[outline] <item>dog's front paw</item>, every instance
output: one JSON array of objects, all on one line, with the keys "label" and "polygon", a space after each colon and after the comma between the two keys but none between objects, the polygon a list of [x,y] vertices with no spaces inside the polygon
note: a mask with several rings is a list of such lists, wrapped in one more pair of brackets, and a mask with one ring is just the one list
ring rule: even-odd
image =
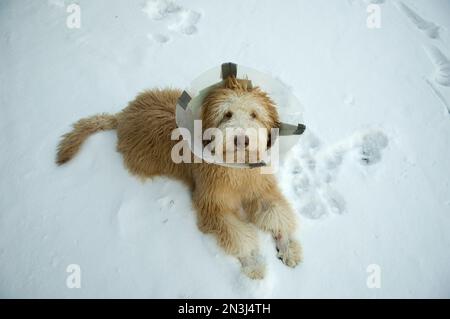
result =
[{"label": "dog's front paw", "polygon": [[242,267],[242,271],[245,275],[251,279],[258,280],[263,279],[265,275],[266,271],[266,266],[262,256],[258,254],[252,254],[251,256],[238,258],[240,260]]},{"label": "dog's front paw", "polygon": [[286,265],[293,268],[297,266],[301,262],[302,258],[302,250],[299,242],[293,239],[281,240],[283,239],[277,239],[277,248],[278,252],[277,257]]}]

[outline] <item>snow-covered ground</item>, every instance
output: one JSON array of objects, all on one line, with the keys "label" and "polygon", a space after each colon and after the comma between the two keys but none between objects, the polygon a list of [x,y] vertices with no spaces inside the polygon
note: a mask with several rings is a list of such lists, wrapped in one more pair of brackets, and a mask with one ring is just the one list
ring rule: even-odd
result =
[{"label": "snow-covered ground", "polygon": [[[81,10],[81,28],[68,28],[66,20],[75,12],[70,0],[1,0],[0,9],[0,297],[170,297],[181,298],[208,297],[345,297],[450,297],[450,2],[446,0],[388,1],[340,0],[289,1],[247,0],[210,1],[76,0]],[[286,159],[279,174],[281,185],[297,211],[301,227],[298,234],[304,248],[304,263],[292,270],[278,261],[269,235],[260,234],[269,276],[258,283],[242,276],[238,262],[221,251],[212,237],[199,233],[186,187],[163,177],[143,183],[127,173],[115,148],[116,134],[112,131],[92,135],[73,162],[58,168],[54,162],[56,143],[75,120],[95,113],[120,111],[142,89],[165,86],[184,88],[200,73],[228,60],[270,73],[286,82],[305,107],[303,117],[308,130]],[[80,266],[81,288],[68,288],[66,281]],[[376,9],[380,8],[380,28],[371,28]]]}]

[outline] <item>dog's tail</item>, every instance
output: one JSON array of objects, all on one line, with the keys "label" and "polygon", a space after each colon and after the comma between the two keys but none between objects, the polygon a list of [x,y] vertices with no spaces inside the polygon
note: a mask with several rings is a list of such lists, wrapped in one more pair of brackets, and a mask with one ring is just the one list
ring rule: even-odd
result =
[{"label": "dog's tail", "polygon": [[61,140],[58,146],[56,162],[58,165],[62,165],[72,159],[79,150],[83,142],[92,134],[98,131],[117,129],[117,119],[115,115],[103,113],[90,117],[82,119],[75,123],[72,131],[63,135]]}]

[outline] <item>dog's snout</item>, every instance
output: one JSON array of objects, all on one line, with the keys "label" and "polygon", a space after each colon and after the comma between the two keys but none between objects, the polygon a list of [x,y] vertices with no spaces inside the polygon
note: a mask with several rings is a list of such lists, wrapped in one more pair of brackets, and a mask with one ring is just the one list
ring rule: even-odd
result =
[{"label": "dog's snout", "polygon": [[234,139],[234,144],[239,147],[245,146],[243,147],[248,147],[249,143],[249,137],[246,135],[243,135],[239,136],[235,136]]}]

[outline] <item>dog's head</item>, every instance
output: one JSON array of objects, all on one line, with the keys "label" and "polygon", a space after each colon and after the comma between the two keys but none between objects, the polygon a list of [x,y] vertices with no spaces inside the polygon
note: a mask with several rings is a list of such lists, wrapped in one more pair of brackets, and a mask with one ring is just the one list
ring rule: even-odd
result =
[{"label": "dog's head", "polygon": [[202,123],[204,130],[212,129],[216,129],[220,132],[221,139],[216,139],[214,132],[210,140],[204,141],[204,145],[210,147],[213,153],[220,147],[223,153],[224,161],[226,157],[228,162],[230,157],[234,162],[239,161],[238,152],[245,155],[245,163],[260,161],[263,153],[271,146],[271,128],[279,128],[280,124],[277,110],[274,103],[267,94],[257,87],[251,87],[246,80],[239,80],[231,76],[224,80],[224,86],[213,89],[204,99],[202,107]]}]

